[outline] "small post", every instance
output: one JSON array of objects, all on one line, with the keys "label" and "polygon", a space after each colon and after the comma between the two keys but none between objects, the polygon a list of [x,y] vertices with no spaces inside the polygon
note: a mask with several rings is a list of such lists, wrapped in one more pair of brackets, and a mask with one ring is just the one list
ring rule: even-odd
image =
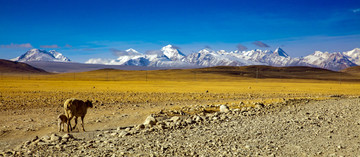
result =
[{"label": "small post", "polygon": [[256,82],[258,82],[258,76],[259,70],[257,66],[256,77]]},{"label": "small post", "polygon": [[108,76],[108,71],[106,71],[106,80],[109,81]]},{"label": "small post", "polygon": [[339,73],[339,83],[341,86],[341,72],[337,72]]},{"label": "small post", "polygon": [[148,80],[148,74],[146,70],[146,83]]},{"label": "small post", "polygon": [[196,81],[196,72],[194,72],[194,81]]}]

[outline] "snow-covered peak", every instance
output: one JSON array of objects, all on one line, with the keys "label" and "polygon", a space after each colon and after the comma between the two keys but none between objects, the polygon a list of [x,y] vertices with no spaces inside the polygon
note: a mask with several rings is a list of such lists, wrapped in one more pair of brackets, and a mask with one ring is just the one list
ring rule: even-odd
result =
[{"label": "snow-covered peak", "polygon": [[308,65],[309,65],[322,68],[334,70],[340,70],[348,67],[355,66],[356,66],[356,64],[347,58],[343,53],[337,52],[331,53],[327,52],[315,51],[315,53],[311,55],[309,55],[303,58],[301,62],[305,63]]},{"label": "snow-covered peak", "polygon": [[43,50],[35,49],[31,49],[24,54],[16,58],[12,59],[14,61],[18,61],[22,62],[29,61],[47,61],[64,62],[69,62],[70,60],[70,59],[64,56],[60,53],[54,50],[47,51]]},{"label": "snow-covered peak", "polygon": [[321,57],[324,53],[320,51],[316,51],[311,55]]},{"label": "snow-covered peak", "polygon": [[354,49],[343,53],[346,55],[349,56],[356,56],[360,55],[360,48],[356,48]]},{"label": "snow-covered peak", "polygon": [[184,58],[185,56],[178,48],[174,46],[169,44],[169,45],[163,47],[161,50],[165,56],[171,60],[175,61],[176,60],[180,60]]},{"label": "snow-covered peak", "polygon": [[224,54],[222,55],[227,54],[229,53],[224,50],[220,50],[216,52],[219,54]]},{"label": "snow-covered peak", "polygon": [[132,48],[130,48],[124,51],[129,52],[139,53],[139,52]]},{"label": "snow-covered peak", "polygon": [[286,57],[290,56],[284,51],[284,50],[279,47],[273,52],[273,53],[279,56]]},{"label": "snow-covered peak", "polygon": [[214,53],[216,52],[209,48],[205,48],[199,51],[199,53],[203,54]]},{"label": "snow-covered peak", "polygon": [[66,62],[71,60],[70,59],[64,56],[60,53],[54,50],[50,50],[49,53],[53,55],[56,59],[57,60],[62,62]]},{"label": "snow-covered peak", "polygon": [[165,46],[161,49],[177,49],[175,48],[174,47],[174,46],[170,44],[169,44]]},{"label": "snow-covered peak", "polygon": [[41,50],[34,48],[32,49],[31,49],[27,52],[31,51],[29,52],[39,52]]},{"label": "snow-covered peak", "polygon": [[350,59],[348,60],[350,60],[355,63],[359,65],[360,65],[360,48],[355,48],[355,49],[345,52],[342,53]]},{"label": "snow-covered peak", "polygon": [[130,48],[126,50],[125,50],[128,54],[129,55],[134,55],[132,56],[140,55],[144,55],[140,53],[134,49]]}]

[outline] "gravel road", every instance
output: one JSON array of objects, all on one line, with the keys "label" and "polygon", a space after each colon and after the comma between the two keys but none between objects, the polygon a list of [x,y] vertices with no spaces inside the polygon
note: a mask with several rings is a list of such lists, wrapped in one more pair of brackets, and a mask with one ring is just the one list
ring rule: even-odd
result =
[{"label": "gravel road", "polygon": [[52,134],[42,137],[37,137],[20,145],[14,149],[1,152],[5,156],[35,156],[109,156],[360,156],[360,98],[342,98],[337,99],[318,101],[292,101],[282,104],[258,105],[254,108],[248,108],[233,110],[226,112],[203,113],[198,115],[163,116],[159,114],[151,116],[146,125],[140,125],[103,130],[83,132],[75,132],[70,134],[60,133]]}]

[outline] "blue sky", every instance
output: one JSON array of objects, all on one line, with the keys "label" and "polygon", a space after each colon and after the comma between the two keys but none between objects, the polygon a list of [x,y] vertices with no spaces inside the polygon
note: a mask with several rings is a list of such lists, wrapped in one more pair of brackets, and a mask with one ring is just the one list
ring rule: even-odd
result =
[{"label": "blue sky", "polygon": [[[208,46],[215,50],[237,50],[236,45],[240,44],[250,49],[268,49],[273,50],[280,46],[293,57],[305,56],[312,53],[316,50],[327,51],[347,51],[360,46],[360,1],[298,0],[255,0],[249,1],[233,0],[220,0],[216,1],[210,0],[184,0],[180,1],[166,0],[120,0],[116,1],[98,0],[94,1],[40,0],[0,0],[0,58],[7,59],[14,58],[24,53],[31,48],[37,48],[49,50],[55,49],[74,61],[83,62],[91,58],[117,58],[112,54],[111,49],[123,50],[133,48],[141,52],[158,49],[168,44],[177,45],[183,53],[188,54]],[[259,40],[270,47],[259,46],[252,43]]]}]

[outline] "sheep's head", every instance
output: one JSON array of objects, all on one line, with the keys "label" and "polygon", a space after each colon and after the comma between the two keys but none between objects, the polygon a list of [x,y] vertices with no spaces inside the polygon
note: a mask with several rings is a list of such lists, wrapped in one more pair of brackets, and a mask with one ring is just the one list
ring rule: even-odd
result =
[{"label": "sheep's head", "polygon": [[92,101],[88,100],[85,102],[85,103],[87,107],[88,107],[92,108],[93,106]]}]

